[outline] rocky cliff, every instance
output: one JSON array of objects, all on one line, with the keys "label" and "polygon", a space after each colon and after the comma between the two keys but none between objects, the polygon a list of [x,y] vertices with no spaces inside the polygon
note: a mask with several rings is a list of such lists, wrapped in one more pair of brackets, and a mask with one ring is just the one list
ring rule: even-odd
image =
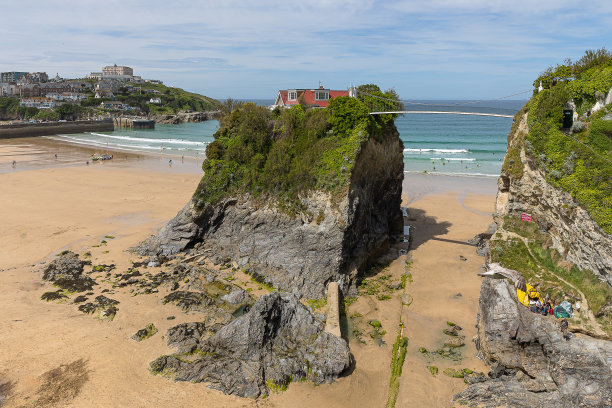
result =
[{"label": "rocky cliff", "polygon": [[518,152],[514,156],[508,155],[499,180],[495,211],[499,224],[504,223],[499,219],[505,216],[520,219],[522,213],[529,213],[541,231],[547,233],[552,241],[552,245],[565,259],[581,268],[592,271],[612,287],[612,236],[604,231],[593,219],[583,206],[569,193],[547,182],[546,173],[526,138],[529,133],[528,118],[530,113],[526,111],[519,116],[517,124],[508,139],[509,152]]},{"label": "rocky cliff", "polygon": [[[325,137],[334,138],[337,147],[334,162],[324,155],[333,150],[323,151],[321,158],[306,166],[295,164],[305,169],[297,172],[301,184],[314,177],[335,182],[334,188],[328,188],[321,182],[309,189],[299,189],[297,210],[287,210],[286,202],[292,202],[286,189],[257,196],[260,181],[252,182],[258,186],[254,192],[239,188],[232,189],[231,181],[240,176],[240,170],[234,167],[227,181],[203,181],[192,200],[142,248],[143,253],[171,255],[184,250],[213,253],[218,257],[232,259],[244,270],[262,277],[271,285],[309,298],[323,297],[328,282],[337,281],[344,294],[354,293],[357,277],[372,258],[387,250],[390,238],[403,229],[400,206],[403,175],[403,147],[396,129],[391,120],[378,134],[368,134],[366,128],[351,127],[345,136],[338,138],[339,130],[326,131],[315,143],[326,142]],[[287,182],[279,171],[271,171],[269,177],[275,177],[271,184]],[[222,192],[219,200],[203,199],[219,189],[220,183]],[[267,126],[266,122],[258,121],[263,112],[256,112],[254,128]],[[301,176],[312,168],[324,168],[310,178]],[[366,110],[362,120],[372,122]],[[209,160],[207,165],[221,166],[218,162]],[[287,168],[283,173],[294,174],[294,168]],[[218,149],[230,149],[232,143],[228,143]],[[313,118],[326,112],[320,111],[312,114]],[[268,161],[277,156],[270,152]],[[270,128],[281,128],[276,122]],[[232,128],[226,132],[234,135]],[[295,139],[290,143],[301,143]]]},{"label": "rocky cliff", "polygon": [[[612,212],[610,198],[612,191],[612,161],[609,156],[612,149],[612,105],[602,97],[612,85],[612,55],[603,51],[598,59],[584,58],[570,66],[562,66],[547,70],[535,83],[541,87],[517,115],[508,139],[508,148],[498,185],[495,212],[496,229],[477,237],[478,248],[487,259],[521,272],[526,281],[557,304],[564,300],[581,303],[582,307],[569,321],[570,339],[563,339],[558,319],[534,313],[518,302],[516,291],[507,280],[484,279],[481,286],[476,344],[482,359],[491,366],[488,381],[472,385],[453,398],[461,403],[490,407],[504,406],[515,407],[605,407],[612,406],[612,346],[611,337],[612,283]],[[528,213],[532,219],[522,220],[521,213]]]},{"label": "rocky cliff", "polygon": [[149,364],[153,373],[171,377],[178,381],[203,382],[225,393],[254,398],[268,394],[270,390],[286,388],[291,381],[307,380],[320,384],[332,381],[348,368],[352,360],[346,341],[324,331],[324,325],[292,294],[276,292],[262,296],[248,313],[221,328],[208,338],[203,338],[202,333],[207,329],[203,323],[187,323],[169,329],[168,342],[179,347],[179,353],[160,357]]},{"label": "rocky cliff", "polygon": [[154,115],[151,117],[156,123],[165,124],[176,124],[185,123],[200,122],[213,119],[219,114],[219,111],[190,112],[190,111],[181,111],[176,114],[172,115]]},{"label": "rocky cliff", "polygon": [[603,407],[612,406],[612,342],[581,335],[572,335],[569,341],[564,340],[555,317],[536,314],[518,303],[514,288],[505,280],[484,279],[480,294],[477,342],[482,358],[493,367],[488,381],[472,385],[454,397],[455,401],[487,407],[507,406],[512,407]]}]

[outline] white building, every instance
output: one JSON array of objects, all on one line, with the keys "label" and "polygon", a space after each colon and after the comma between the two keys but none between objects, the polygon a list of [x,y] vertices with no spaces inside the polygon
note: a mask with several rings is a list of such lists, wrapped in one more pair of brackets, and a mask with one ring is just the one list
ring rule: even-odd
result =
[{"label": "white building", "polygon": [[127,76],[132,77],[133,75],[133,70],[131,67],[123,66],[117,66],[116,64],[112,66],[107,66],[103,67],[102,71],[102,75],[106,77],[113,76]]},{"label": "white building", "polygon": [[40,109],[50,109],[56,107],[57,105],[56,101],[52,98],[44,97],[32,97],[30,98],[22,98],[20,102],[20,106],[25,107],[32,107]]},{"label": "white building", "polygon": [[19,89],[16,84],[17,83],[0,83],[0,96],[5,97],[7,97],[19,95]]}]

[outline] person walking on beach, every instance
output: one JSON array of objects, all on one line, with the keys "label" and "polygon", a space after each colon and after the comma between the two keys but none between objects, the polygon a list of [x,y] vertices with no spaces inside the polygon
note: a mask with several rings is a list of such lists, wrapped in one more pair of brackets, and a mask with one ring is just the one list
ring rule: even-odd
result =
[{"label": "person walking on beach", "polygon": [[15,168],[16,166],[16,162],[14,159],[12,162],[12,168]]},{"label": "person walking on beach", "polygon": [[172,159],[169,159],[169,165],[171,168],[172,164]]}]

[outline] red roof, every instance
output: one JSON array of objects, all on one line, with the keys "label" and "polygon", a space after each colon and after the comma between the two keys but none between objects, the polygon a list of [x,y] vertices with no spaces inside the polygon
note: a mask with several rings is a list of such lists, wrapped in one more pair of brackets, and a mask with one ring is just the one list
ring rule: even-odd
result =
[{"label": "red roof", "polygon": [[[287,106],[291,106],[299,104],[299,98],[303,95],[305,104],[321,107],[327,107],[330,99],[336,98],[340,96],[349,96],[349,91],[337,90],[332,90],[320,88],[318,89],[302,89],[280,90],[277,97],[275,104]],[[323,99],[317,100],[315,97],[315,92],[324,92],[329,95],[329,99]],[[288,99],[289,91],[296,92],[296,98],[291,100]]]}]

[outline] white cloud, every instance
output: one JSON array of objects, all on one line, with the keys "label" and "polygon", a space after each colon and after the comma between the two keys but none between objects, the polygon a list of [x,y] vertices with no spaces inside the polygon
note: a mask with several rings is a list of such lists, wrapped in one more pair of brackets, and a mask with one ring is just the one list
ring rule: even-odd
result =
[{"label": "white cloud", "polygon": [[[479,97],[490,89],[507,89],[508,93],[529,86],[535,76],[547,66],[569,57],[577,58],[586,49],[608,45],[612,32],[612,3],[597,1],[579,5],[568,1],[472,1],[466,0],[390,1],[241,1],[224,2],[214,1],[83,1],[69,5],[64,1],[12,2],[4,5],[0,36],[12,39],[0,43],[0,70],[42,70],[67,76],[83,75],[112,63],[132,65],[137,73],[215,96],[265,96],[284,86],[301,86],[323,80],[328,86],[343,87],[352,82],[379,80],[395,87],[403,95],[443,92],[432,88],[421,89],[422,82],[437,83],[441,88],[463,89],[464,97]],[[475,89],[473,85],[480,78],[489,82],[481,89]],[[457,84],[458,77],[467,85]]]}]

